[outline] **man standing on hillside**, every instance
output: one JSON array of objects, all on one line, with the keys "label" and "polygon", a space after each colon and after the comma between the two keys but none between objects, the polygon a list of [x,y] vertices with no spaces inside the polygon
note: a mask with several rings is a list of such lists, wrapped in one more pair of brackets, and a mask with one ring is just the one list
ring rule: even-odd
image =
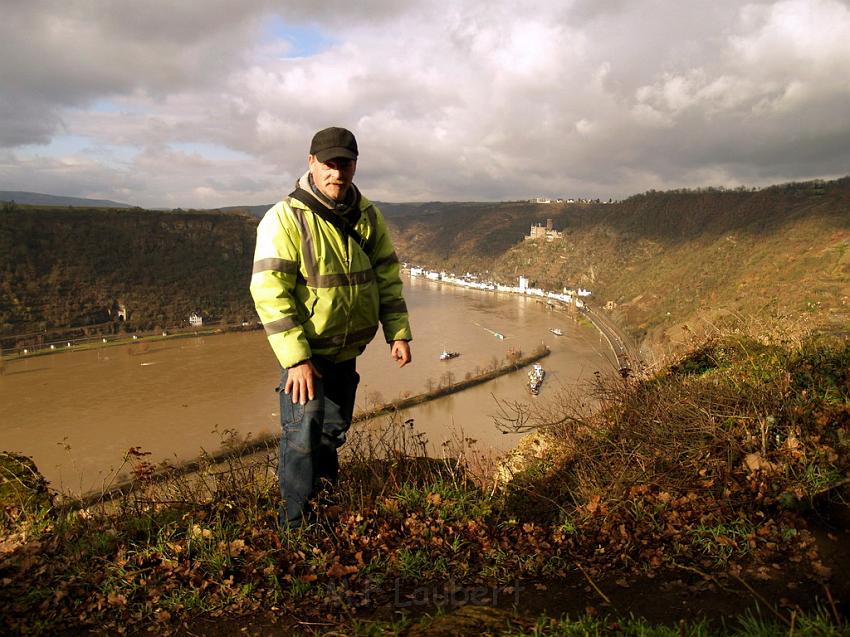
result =
[{"label": "man standing on hillside", "polygon": [[299,527],[309,510],[309,500],[317,494],[324,480],[333,484],[339,471],[337,449],[342,445],[351,422],[359,376],[354,361],[376,334],[379,320],[393,360],[401,367],[412,361],[409,343],[412,337],[399,274],[399,262],[380,211],[353,184],[359,150],[354,135],[344,128],[330,127],[314,134],[307,159],[308,169],[289,196],[268,210],[259,225],[250,290],[271,346],[281,366],[280,400],[281,440],[278,472],[282,499],[280,517],[282,526]]}]

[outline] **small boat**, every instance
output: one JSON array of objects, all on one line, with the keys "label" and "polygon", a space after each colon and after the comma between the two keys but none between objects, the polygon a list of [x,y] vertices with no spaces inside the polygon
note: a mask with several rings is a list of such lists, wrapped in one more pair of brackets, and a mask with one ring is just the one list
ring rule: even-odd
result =
[{"label": "small boat", "polygon": [[557,336],[563,336],[563,331],[559,328],[553,328],[549,330],[551,331],[550,332]]},{"label": "small boat", "polygon": [[544,379],[545,375],[545,371],[540,363],[535,363],[528,374],[529,379],[528,388],[532,395],[537,395]]},{"label": "small boat", "polygon": [[452,359],[460,356],[459,352],[445,350],[439,355],[439,360],[443,361]]},{"label": "small boat", "polygon": [[486,327],[480,325],[480,324],[476,323],[474,324],[482,328],[490,333],[498,339],[503,340],[507,337],[503,334]]}]

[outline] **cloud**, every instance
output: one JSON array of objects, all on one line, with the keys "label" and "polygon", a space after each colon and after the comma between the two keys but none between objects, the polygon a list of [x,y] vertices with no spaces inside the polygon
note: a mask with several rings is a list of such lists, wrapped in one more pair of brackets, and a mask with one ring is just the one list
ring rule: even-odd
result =
[{"label": "cloud", "polygon": [[45,144],[49,142],[54,132],[60,127],[61,121],[57,112],[50,105],[23,95],[10,95],[0,94],[0,147],[12,147],[32,143]]},{"label": "cloud", "polygon": [[[192,206],[252,203],[279,197],[303,170],[310,135],[321,127],[338,123],[356,131],[362,149],[357,181],[370,197],[383,200],[512,199],[537,195],[618,197],[650,188],[704,185],[707,178],[729,186],[845,174],[850,152],[850,8],[838,0],[768,0],[743,4],[736,0],[569,2],[366,2],[274,2],[266,0],[170,3],[12,2],[0,26],[0,145],[8,148],[0,175],[0,189],[33,189],[66,194],[132,198],[131,204]],[[44,144],[64,134],[88,138],[92,150],[65,157]],[[102,149],[120,144],[124,161],[114,163]]]}]

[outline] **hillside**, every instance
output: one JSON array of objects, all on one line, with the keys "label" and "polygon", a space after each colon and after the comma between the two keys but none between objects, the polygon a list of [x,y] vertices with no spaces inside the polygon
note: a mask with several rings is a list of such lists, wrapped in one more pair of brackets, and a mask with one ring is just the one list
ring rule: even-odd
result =
[{"label": "hillside", "polygon": [[[489,271],[495,279],[506,282],[525,274],[536,284],[551,289],[582,286],[592,289],[597,307],[611,300],[617,305],[612,315],[639,340],[655,346],[682,339],[683,324],[690,332],[725,321],[724,317],[757,318],[765,323],[783,322],[848,329],[850,308],[850,177],[836,181],[780,185],[758,191],[681,191],[644,193],[615,204],[439,204],[386,209],[403,259],[462,271],[468,267]],[[522,241],[531,223],[543,222],[552,217],[555,228],[564,232],[562,239]]]},{"label": "hillside", "polygon": [[46,206],[69,206],[95,208],[105,207],[106,208],[128,208],[133,207],[128,204],[116,202],[110,200],[83,198],[64,196],[59,196],[39,193],[20,191],[0,191],[0,202],[13,202],[16,204]]},{"label": "hillside", "polygon": [[[248,289],[257,220],[245,216],[217,213],[183,213],[129,210],[33,208],[0,212],[0,337],[76,327],[83,331],[88,326],[107,323],[96,331],[151,329],[185,324],[189,313],[198,310],[206,315],[232,321],[255,319]],[[128,313],[126,325],[114,323],[109,311],[123,303]],[[5,347],[14,347],[16,339],[4,338]]]},{"label": "hillside", "polygon": [[274,203],[269,204],[234,206],[223,207],[216,209],[221,212],[247,214],[255,217],[258,219],[262,219],[267,210],[272,207]]},{"label": "hillside", "polygon": [[[650,192],[613,204],[537,204],[525,202],[381,204],[402,260],[458,271],[477,270],[507,283],[524,273],[537,285],[552,289],[583,286],[593,290],[592,302],[599,308],[611,300],[613,317],[638,340],[657,350],[682,341],[684,333],[728,322],[729,317],[847,330],[850,318],[850,179],[780,185],[754,192],[717,190]],[[0,334],[3,348],[16,345],[8,336],[105,324],[104,329],[149,329],[181,325],[193,310],[230,321],[253,320],[254,315],[247,289],[256,220],[250,213],[121,210],[11,206],[0,208]],[[545,223],[549,217],[564,236],[551,242],[522,240],[532,223]],[[127,325],[113,325],[109,310],[123,302],[130,313]]]},{"label": "hillside", "polygon": [[568,211],[565,206],[515,202],[478,203],[470,202],[451,203],[434,202],[402,204],[384,203],[379,204],[392,230],[398,253],[405,259],[420,264],[439,266],[455,270],[473,269],[488,270],[497,258],[521,240],[528,232],[530,223],[543,223],[550,217],[561,219]]}]

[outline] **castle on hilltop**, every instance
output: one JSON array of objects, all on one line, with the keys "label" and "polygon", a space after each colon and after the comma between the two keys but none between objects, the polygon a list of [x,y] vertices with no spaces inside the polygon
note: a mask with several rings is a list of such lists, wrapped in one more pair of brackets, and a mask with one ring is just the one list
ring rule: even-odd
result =
[{"label": "castle on hilltop", "polygon": [[553,221],[550,217],[546,222],[546,225],[540,224],[532,224],[530,228],[530,235],[525,236],[525,240],[544,239],[549,242],[550,242],[557,238],[561,238],[564,234],[560,231],[554,230],[553,225]]}]

